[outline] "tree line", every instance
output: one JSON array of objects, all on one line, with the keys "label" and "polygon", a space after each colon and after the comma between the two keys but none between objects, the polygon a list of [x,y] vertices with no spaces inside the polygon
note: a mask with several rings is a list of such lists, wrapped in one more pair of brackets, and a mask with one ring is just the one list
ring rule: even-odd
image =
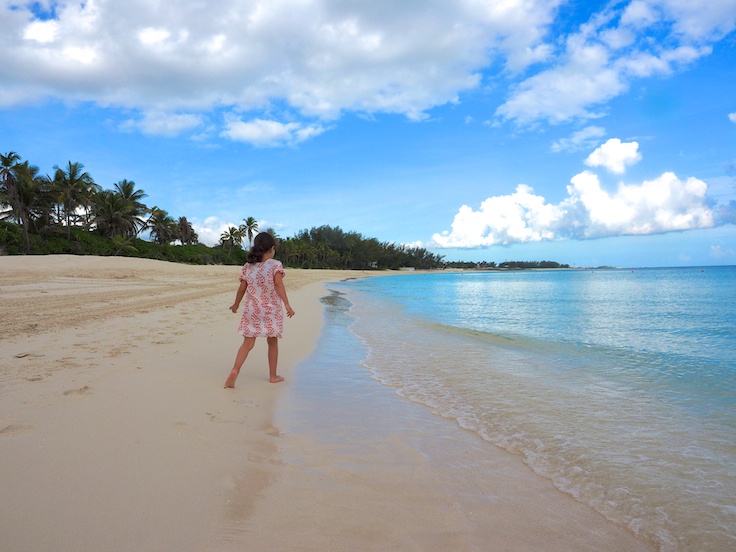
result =
[{"label": "tree line", "polygon": [[443,267],[442,261],[443,257],[432,253],[421,247],[412,247],[386,242],[381,242],[375,238],[367,238],[356,232],[345,232],[338,227],[325,226],[299,231],[294,237],[281,240],[277,251],[284,265],[308,268],[371,269],[398,269],[404,267],[419,269],[434,269]]},{"label": "tree line", "polygon": [[[430,269],[443,268],[442,257],[434,254],[421,247],[410,247],[365,237],[359,233],[350,231],[346,232],[339,227],[323,226],[298,231],[293,237],[280,238],[272,228],[268,228],[263,231],[273,234],[279,243],[275,257],[286,266],[299,268],[360,269],[396,269],[404,267],[411,267],[417,269]],[[220,236],[220,245],[228,249],[238,249],[247,240],[251,245],[254,236],[260,231],[256,219],[248,216],[239,227],[231,226]]]},{"label": "tree line", "polygon": [[[112,189],[103,189],[84,168],[84,164],[69,161],[65,167],[54,166],[54,175],[45,175],[14,152],[0,154],[0,222],[0,246],[8,253],[65,253],[139,256],[204,263],[215,262],[241,264],[245,259],[245,241],[250,246],[259,229],[255,217],[247,217],[239,227],[231,226],[220,237],[219,245],[211,248],[199,243],[197,234],[185,216],[174,218],[159,206],[149,207],[142,201],[148,195],[132,181],[122,180],[114,184]],[[442,257],[431,253],[425,249],[393,244],[328,226],[299,231],[294,237],[279,238],[272,229],[265,229],[281,241],[276,257],[289,267],[352,269],[393,269],[403,267],[422,269],[441,268]],[[19,229],[20,244],[16,243]]]}]

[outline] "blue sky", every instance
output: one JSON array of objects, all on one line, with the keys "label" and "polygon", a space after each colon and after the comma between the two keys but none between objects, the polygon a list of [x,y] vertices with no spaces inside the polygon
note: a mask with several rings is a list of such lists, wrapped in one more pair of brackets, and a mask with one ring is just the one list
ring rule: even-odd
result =
[{"label": "blue sky", "polygon": [[323,223],[389,242],[420,245],[451,260],[552,260],[582,266],[663,266],[736,264],[736,0],[641,0],[602,2],[575,0],[357,0],[233,0],[178,2],[91,0],[83,2],[0,0],[0,151],[14,151],[47,174],[70,161],[83,163],[96,182],[108,190],[122,179],[132,180],[149,195],[144,201],[191,220],[202,241],[213,245],[223,230],[251,216],[283,237]]}]

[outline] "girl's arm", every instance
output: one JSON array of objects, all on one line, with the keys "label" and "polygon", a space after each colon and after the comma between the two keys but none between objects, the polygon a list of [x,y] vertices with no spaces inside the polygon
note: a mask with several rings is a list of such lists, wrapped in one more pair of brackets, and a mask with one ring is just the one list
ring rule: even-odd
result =
[{"label": "girl's arm", "polygon": [[236,293],[235,302],[230,308],[233,313],[237,312],[239,305],[246,291],[247,287],[247,283],[245,280],[241,280],[240,285]]},{"label": "girl's arm", "polygon": [[274,282],[276,290],[279,296],[284,304],[286,311],[288,317],[292,317],[295,313],[295,312],[291,307],[288,300],[286,290],[283,281],[283,274],[280,272],[276,272],[274,276]]}]

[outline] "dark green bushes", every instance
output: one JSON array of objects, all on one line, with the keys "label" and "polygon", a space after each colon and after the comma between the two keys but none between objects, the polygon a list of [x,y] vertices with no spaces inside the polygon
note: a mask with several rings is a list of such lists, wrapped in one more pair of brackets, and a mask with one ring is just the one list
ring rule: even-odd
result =
[{"label": "dark green bushes", "polygon": [[[121,256],[152,259],[202,265],[212,264],[241,265],[245,262],[246,252],[240,249],[226,250],[222,246],[210,247],[202,244],[186,245],[157,244],[138,238],[129,239],[104,237],[92,231],[86,231],[80,228],[71,228],[69,239],[66,228],[50,227],[30,236],[31,255],[63,254],[109,256]],[[0,221],[0,254],[9,255],[18,255],[24,253],[22,230],[18,224]]]}]

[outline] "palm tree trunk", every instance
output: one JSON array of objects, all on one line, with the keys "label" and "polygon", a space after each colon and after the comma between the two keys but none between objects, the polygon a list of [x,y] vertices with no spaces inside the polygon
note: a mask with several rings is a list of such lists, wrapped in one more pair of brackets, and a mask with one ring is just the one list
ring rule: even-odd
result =
[{"label": "palm tree trunk", "polygon": [[16,213],[17,219],[23,231],[24,241],[24,254],[30,254],[30,244],[28,230],[28,223],[27,218],[21,207],[19,198],[18,197],[18,190],[14,181],[10,187],[9,185],[9,198],[10,198],[12,207]]},{"label": "palm tree trunk", "polygon": [[29,223],[28,218],[25,213],[21,213],[20,217],[21,219],[21,225],[23,230],[25,254],[30,254],[30,246],[29,233],[28,229]]}]

